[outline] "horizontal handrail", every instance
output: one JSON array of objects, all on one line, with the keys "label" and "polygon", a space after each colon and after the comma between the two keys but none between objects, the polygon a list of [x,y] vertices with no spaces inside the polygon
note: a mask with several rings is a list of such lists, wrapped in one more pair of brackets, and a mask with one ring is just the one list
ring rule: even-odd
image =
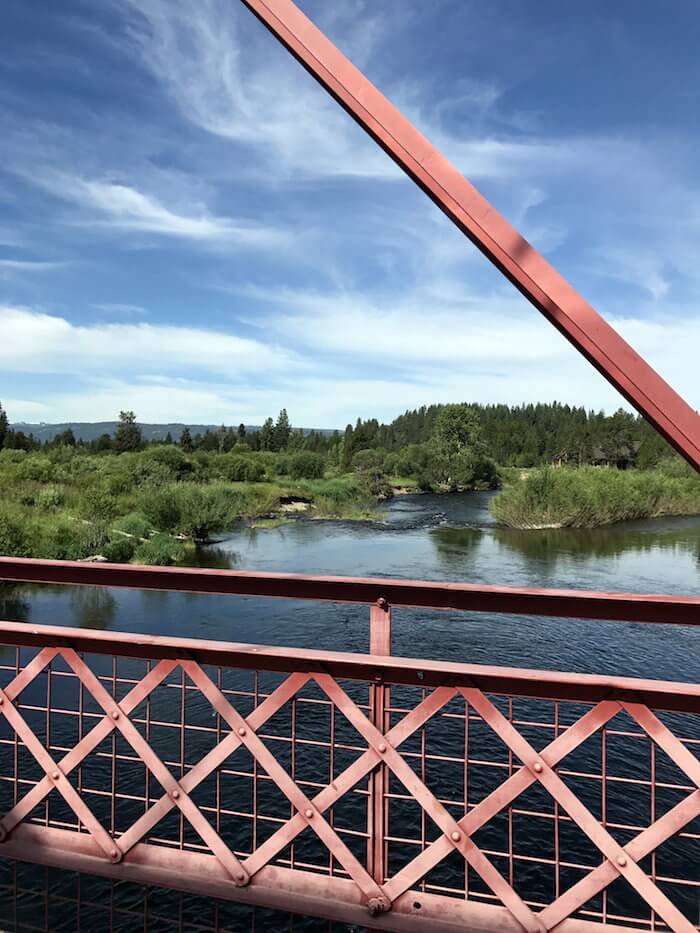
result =
[{"label": "horizontal handrail", "polygon": [[656,709],[700,713],[700,684],[652,680],[624,677],[477,665],[444,661],[330,651],[116,632],[104,632],[57,626],[0,621],[0,644],[24,647],[70,648],[81,653],[116,655],[146,659],[190,660],[213,666],[284,673],[324,673],[340,679],[368,681],[379,684],[425,687],[477,687],[486,692],[538,698],[597,702],[611,699],[644,704]]},{"label": "horizontal handrail", "polygon": [[387,578],[362,578],[171,567],[157,567],[0,557],[0,581],[45,584],[123,587],[150,590],[166,590],[218,595],[232,595],[331,601],[341,603],[371,604],[384,599],[389,606],[531,615],[613,621],[629,621],[662,624],[700,625],[700,596],[687,596],[594,592],[574,590],[532,589],[434,581],[415,581]]}]

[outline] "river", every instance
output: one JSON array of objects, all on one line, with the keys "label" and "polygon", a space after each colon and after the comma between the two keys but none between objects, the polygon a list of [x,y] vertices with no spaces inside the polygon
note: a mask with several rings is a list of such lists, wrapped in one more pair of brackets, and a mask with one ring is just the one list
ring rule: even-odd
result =
[{"label": "river", "polygon": [[[700,595],[700,518],[675,518],[631,523],[595,530],[515,531],[496,527],[489,512],[490,492],[444,496],[412,495],[397,497],[379,509],[374,523],[298,521],[273,529],[242,529],[198,553],[198,565],[241,569],[357,576],[381,576],[518,586]],[[456,661],[693,681],[700,680],[700,632],[691,628],[502,616],[397,609],[394,616],[394,654]],[[367,650],[367,608],[246,598],[44,587],[11,591],[2,607],[4,618],[125,631],[355,651]],[[40,869],[20,868],[22,879],[34,877],[26,895],[12,870],[0,859],[0,884],[5,884],[7,910],[20,908],[20,914],[0,918],[7,929],[45,929],[27,921],[37,903],[49,904],[48,882]],[[208,929],[196,907],[196,899],[178,897],[179,925],[157,928],[179,930]],[[54,906],[56,929],[76,929],[82,912],[67,898],[62,908]],[[113,912],[110,929],[130,930],[134,921]],[[82,881],[83,888],[92,884],[101,890],[104,883]],[[246,929],[221,923],[221,929]]]}]

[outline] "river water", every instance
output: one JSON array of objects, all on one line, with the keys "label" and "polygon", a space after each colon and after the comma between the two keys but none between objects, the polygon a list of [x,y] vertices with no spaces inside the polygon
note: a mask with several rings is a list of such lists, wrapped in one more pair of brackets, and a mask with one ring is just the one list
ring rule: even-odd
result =
[{"label": "river water", "polygon": [[[275,529],[241,529],[217,544],[200,550],[199,565],[242,569],[357,576],[381,576],[518,586],[700,595],[700,518],[677,518],[646,521],[593,530],[517,531],[496,527],[489,512],[490,492],[445,496],[399,496],[380,509],[374,523],[320,522],[302,519]],[[425,611],[397,610],[394,615],[394,654],[487,664],[627,675],[696,682],[700,679],[700,632],[689,628]],[[339,650],[367,651],[368,609],[360,607],[168,593],[42,587],[6,592],[2,613],[5,618],[61,625]],[[74,929],[87,924],[86,907],[77,907],[73,895],[50,901],[56,874],[30,868],[10,869],[0,859],[0,883],[5,885],[7,916],[0,915],[0,929]],[[153,908],[142,908],[150,929],[250,929],[250,921],[204,921],[195,899],[177,898],[177,919],[172,900],[165,903],[164,918]],[[98,929],[134,930],[141,906],[123,915],[115,908]],[[95,892],[105,885],[97,880],[85,899],[105,905]],[[35,920],[38,903],[54,920]]]}]

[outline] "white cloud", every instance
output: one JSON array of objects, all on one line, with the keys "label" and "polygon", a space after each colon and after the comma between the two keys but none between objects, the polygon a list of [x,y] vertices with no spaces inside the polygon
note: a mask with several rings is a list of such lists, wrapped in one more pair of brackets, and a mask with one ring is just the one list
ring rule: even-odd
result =
[{"label": "white cloud", "polygon": [[0,307],[0,328],[3,344],[3,370],[17,372],[79,374],[111,371],[126,372],[176,372],[180,369],[188,368],[224,374],[233,381],[242,373],[273,371],[289,367],[294,361],[294,355],[278,347],[264,344],[256,340],[221,332],[173,325],[132,324],[128,323],[77,325],[62,317],[32,311],[24,308]]},{"label": "white cloud", "polygon": [[85,211],[96,213],[101,220],[90,220],[91,224],[104,224],[109,227],[205,242],[229,242],[255,247],[279,246],[288,239],[281,230],[212,215],[203,204],[192,205],[188,212],[169,208],[153,195],[144,193],[126,184],[91,180],[56,174],[46,176],[42,182],[53,194],[72,202]]}]

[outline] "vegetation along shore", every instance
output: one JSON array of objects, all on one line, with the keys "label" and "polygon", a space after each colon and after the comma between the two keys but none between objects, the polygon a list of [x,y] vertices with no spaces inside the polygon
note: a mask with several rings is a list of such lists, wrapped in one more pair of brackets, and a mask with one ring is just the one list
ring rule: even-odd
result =
[{"label": "vegetation along shore", "polygon": [[68,428],[42,442],[10,425],[0,405],[0,554],[12,556],[166,564],[188,561],[188,550],[226,533],[242,521],[264,527],[295,518],[362,520],[376,518],[376,503],[399,491],[450,491],[502,487],[491,506],[500,523],[517,528],[592,527],[628,519],[673,514],[700,514],[700,480],[640,419],[621,411],[610,417],[556,404],[516,408],[456,404],[417,409],[386,425],[359,420],[341,433],[293,430],[285,410],[256,430],[226,427],[193,436],[188,429],[146,443],[133,412],[122,412],[115,432],[84,442]]}]

